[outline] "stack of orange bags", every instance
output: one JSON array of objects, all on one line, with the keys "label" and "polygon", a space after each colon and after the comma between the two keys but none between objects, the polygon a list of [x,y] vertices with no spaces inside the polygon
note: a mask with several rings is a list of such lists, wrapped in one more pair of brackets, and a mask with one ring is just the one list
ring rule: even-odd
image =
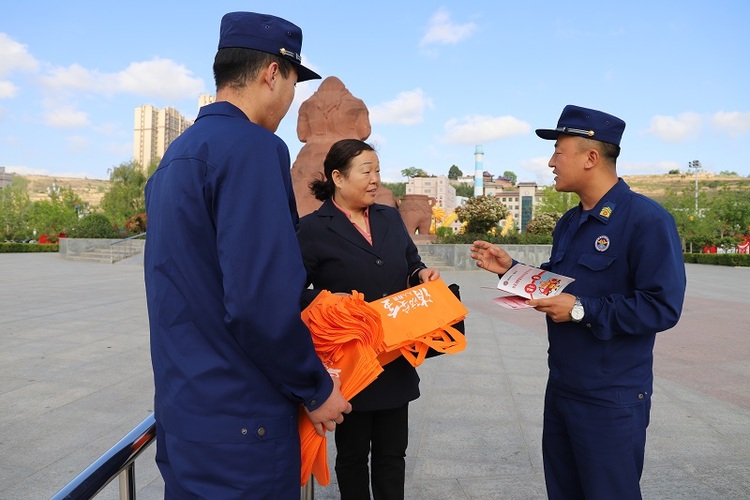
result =
[{"label": "stack of orange bags", "polygon": [[[323,290],[302,313],[302,319],[310,331],[317,354],[330,372],[337,373],[341,380],[341,392],[348,401],[378,377],[384,366],[402,355],[415,367],[423,362],[430,347],[439,353],[454,354],[465,349],[466,341],[463,335],[451,325],[464,319],[468,311],[442,280],[434,280],[371,302],[364,302],[364,295],[354,290],[351,295],[335,295]],[[322,486],[329,485],[330,477],[327,462],[326,437],[318,435],[306,414],[300,410],[299,426],[302,462],[301,485],[306,485],[311,473]]]},{"label": "stack of orange bags", "polygon": [[384,335],[384,343],[379,352],[379,361],[384,365],[402,355],[415,367],[423,362],[430,348],[440,353],[453,354],[465,350],[466,342],[464,335],[451,326],[465,318],[468,310],[441,279],[415,286],[369,303],[380,314]]},{"label": "stack of orange bags", "polygon": [[[323,290],[310,305],[302,312],[302,319],[309,328],[317,354],[333,376],[339,376],[341,383],[340,390],[345,398],[349,400],[370,384],[383,370],[377,358],[377,351],[383,344],[383,332],[378,313],[364,300],[364,295],[355,291],[350,295],[335,295]],[[318,483],[324,486],[331,482],[327,462],[326,438],[317,434],[310,420],[304,412],[300,411],[299,426],[302,462],[301,477],[301,485],[305,485],[311,474],[315,477]]]}]

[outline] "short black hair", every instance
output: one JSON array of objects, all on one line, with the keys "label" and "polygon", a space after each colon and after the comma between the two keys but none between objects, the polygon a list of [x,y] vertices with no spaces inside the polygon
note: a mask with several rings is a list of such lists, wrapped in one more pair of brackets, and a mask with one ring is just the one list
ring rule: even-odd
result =
[{"label": "short black hair", "polygon": [[583,147],[597,149],[604,158],[614,164],[619,156],[621,149],[619,145],[617,145],[588,138],[580,137]]},{"label": "short black hair", "polygon": [[333,170],[337,170],[346,178],[352,165],[351,160],[359,155],[364,151],[376,151],[371,145],[363,141],[356,139],[343,139],[333,144],[328,152],[324,161],[324,178],[312,181],[309,186],[312,193],[316,199],[323,201],[333,196],[335,190],[335,186],[332,177]]},{"label": "short black hair", "polygon": [[294,69],[293,63],[285,58],[268,53],[251,49],[231,47],[217,50],[213,66],[214,79],[217,90],[227,87],[242,88],[257,77],[261,70],[273,62],[277,62],[282,76],[286,79]]}]

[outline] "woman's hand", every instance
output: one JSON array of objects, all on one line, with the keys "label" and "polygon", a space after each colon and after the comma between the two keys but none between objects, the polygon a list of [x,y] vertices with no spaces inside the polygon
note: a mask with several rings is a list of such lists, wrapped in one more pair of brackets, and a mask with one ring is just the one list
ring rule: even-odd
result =
[{"label": "woman's hand", "polygon": [[423,283],[436,280],[440,278],[440,271],[434,268],[424,268],[419,271],[418,275],[421,283]]}]

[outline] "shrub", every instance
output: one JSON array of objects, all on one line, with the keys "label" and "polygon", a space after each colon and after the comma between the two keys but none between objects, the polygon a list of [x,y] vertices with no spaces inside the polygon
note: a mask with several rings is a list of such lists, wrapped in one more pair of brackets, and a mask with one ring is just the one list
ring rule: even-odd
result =
[{"label": "shrub", "polygon": [[67,236],[74,238],[120,238],[120,233],[105,215],[96,213],[80,219],[78,223]]}]

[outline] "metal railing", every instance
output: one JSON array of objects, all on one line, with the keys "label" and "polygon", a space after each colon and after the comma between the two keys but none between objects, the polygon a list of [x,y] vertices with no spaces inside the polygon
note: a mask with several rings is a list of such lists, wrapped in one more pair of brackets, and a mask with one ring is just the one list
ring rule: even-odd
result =
[{"label": "metal railing", "polygon": [[[135,463],[136,458],[156,440],[156,426],[154,414],[152,413],[132,430],[114,446],[106,452],[57,493],[49,500],[89,500],[93,498],[107,486],[114,478],[119,476],[119,492],[120,500],[135,500],[136,496]],[[302,487],[300,496],[301,500],[314,500],[314,489],[313,480],[311,476],[306,485]]]},{"label": "metal railing", "polygon": [[149,416],[123,438],[52,497],[51,500],[87,500],[93,498],[112,481],[115,477],[119,476],[120,500],[135,500],[135,460],[155,439],[156,426],[153,412]]},{"label": "metal railing", "polygon": [[140,252],[142,248],[141,246],[135,247],[134,240],[146,235],[146,231],[141,233],[113,242],[109,244],[111,263],[119,262],[119,261],[132,256]]}]

